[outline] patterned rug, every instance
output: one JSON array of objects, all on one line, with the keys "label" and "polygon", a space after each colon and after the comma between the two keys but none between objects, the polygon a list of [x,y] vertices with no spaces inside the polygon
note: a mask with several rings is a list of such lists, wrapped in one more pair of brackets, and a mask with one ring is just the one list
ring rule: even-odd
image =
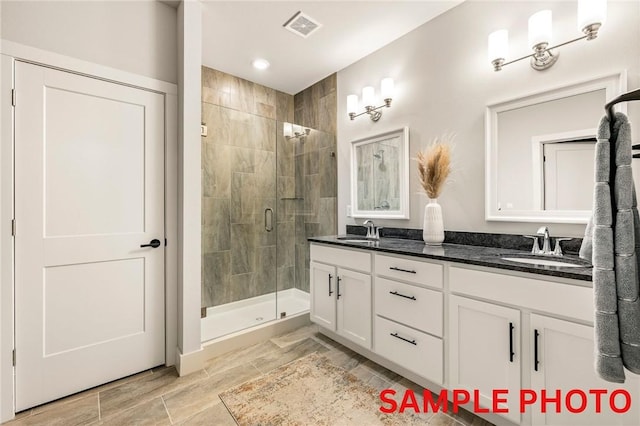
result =
[{"label": "patterned rug", "polygon": [[219,395],[224,404],[239,425],[259,425],[263,426],[288,425],[412,425],[425,424],[427,420],[412,413],[396,414],[385,414],[380,412],[379,391],[366,384],[349,372],[332,364],[328,359],[313,352],[312,354],[274,370],[263,376],[227,390]]}]

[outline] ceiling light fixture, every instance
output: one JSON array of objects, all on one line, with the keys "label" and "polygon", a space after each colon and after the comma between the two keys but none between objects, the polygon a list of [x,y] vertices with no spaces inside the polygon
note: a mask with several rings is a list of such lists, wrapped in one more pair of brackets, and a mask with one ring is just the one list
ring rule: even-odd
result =
[{"label": "ceiling light fixture", "polygon": [[552,37],[552,12],[548,10],[539,11],[530,17],[528,23],[528,38],[529,46],[533,49],[533,53],[505,63],[508,52],[508,30],[499,30],[490,34],[488,40],[488,54],[495,71],[500,71],[503,66],[531,57],[531,66],[537,70],[543,70],[549,68],[557,61],[559,53],[552,50],[557,48],[583,39],[590,40],[597,38],[598,31],[606,19],[607,4],[606,0],[578,0],[577,21],[578,27],[585,35],[559,44],[550,48]]},{"label": "ceiling light fixture", "polygon": [[382,112],[378,110],[384,107],[390,107],[392,99],[394,95],[394,82],[392,78],[384,78],[381,82],[381,96],[385,103],[375,108],[375,89],[371,86],[364,87],[362,90],[362,100],[364,105],[365,111],[357,114],[358,104],[358,95],[347,95],[347,111],[350,118],[352,120],[361,115],[368,113],[372,121],[376,122],[381,118]]},{"label": "ceiling light fixture", "polygon": [[267,60],[260,58],[256,59],[252,62],[253,67],[260,70],[264,70],[268,68],[269,68],[270,64]]}]

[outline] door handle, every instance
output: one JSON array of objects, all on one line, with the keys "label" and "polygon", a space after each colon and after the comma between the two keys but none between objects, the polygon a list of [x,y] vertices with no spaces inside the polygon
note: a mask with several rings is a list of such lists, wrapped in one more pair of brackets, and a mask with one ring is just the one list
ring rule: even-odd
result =
[{"label": "door handle", "polygon": [[341,295],[340,292],[340,283],[342,279],[340,276],[337,276],[337,300],[339,300]]},{"label": "door handle", "polygon": [[329,274],[328,277],[329,295],[330,296],[331,296],[333,292],[331,288],[331,281],[333,277],[332,274]]},{"label": "door handle", "polygon": [[539,370],[538,366],[540,362],[539,363],[538,352],[538,339],[540,335],[540,334],[536,328],[534,331],[534,370],[537,371]]},{"label": "door handle", "polygon": [[147,247],[158,248],[161,244],[160,240],[156,239],[154,239],[149,242],[151,243],[140,245],[141,248]]}]

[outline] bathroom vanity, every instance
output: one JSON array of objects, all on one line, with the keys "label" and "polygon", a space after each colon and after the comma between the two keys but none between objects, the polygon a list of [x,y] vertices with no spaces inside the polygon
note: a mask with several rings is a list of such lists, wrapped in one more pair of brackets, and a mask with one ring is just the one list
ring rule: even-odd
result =
[{"label": "bathroom vanity", "polygon": [[[310,270],[311,280],[311,320],[321,326],[322,333],[436,393],[443,389],[476,391],[475,407],[488,408],[489,413],[475,413],[497,424],[548,425],[640,425],[640,380],[629,372],[625,384],[608,383],[598,378],[593,370],[593,306],[590,268],[541,266],[504,260],[504,257],[523,255],[521,251],[486,247],[445,244],[441,247],[425,246],[422,241],[383,238],[375,242],[339,239],[335,237],[311,238]],[[631,404],[623,413],[612,412],[611,404],[620,411],[626,403],[627,394]],[[503,401],[494,400],[496,390],[502,390]],[[547,403],[542,405],[542,390],[546,393]],[[596,402],[600,402],[601,413],[596,413]],[[558,407],[552,400],[560,394]]]}]

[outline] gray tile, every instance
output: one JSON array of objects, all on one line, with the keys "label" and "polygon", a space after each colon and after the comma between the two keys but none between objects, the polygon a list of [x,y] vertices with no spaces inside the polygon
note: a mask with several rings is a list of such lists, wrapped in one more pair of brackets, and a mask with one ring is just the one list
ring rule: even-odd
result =
[{"label": "gray tile", "polygon": [[136,381],[124,384],[108,390],[99,393],[100,403],[100,411],[102,416],[106,417],[148,401],[173,390],[192,384],[194,384],[207,378],[206,372],[202,370],[183,377],[179,377],[175,369],[171,368],[142,378]]},{"label": "gray tile", "polygon": [[295,237],[294,239],[295,226],[295,222],[282,222],[278,223],[277,232],[277,245],[278,249],[277,256],[277,267],[291,266],[295,266]]},{"label": "gray tile", "polygon": [[253,271],[252,273],[246,273],[234,275],[231,275],[230,280],[230,302],[233,302],[253,297],[257,295],[257,292],[254,283],[254,275]]},{"label": "gray tile", "polygon": [[335,92],[322,96],[317,102],[316,128],[331,134],[336,134],[337,110],[337,96]]},{"label": "gray tile", "polygon": [[336,219],[337,215],[337,202],[336,198],[320,198],[319,203],[319,212],[318,217],[320,224],[318,232],[322,235],[333,235],[337,234],[337,223]]},{"label": "gray tile", "polygon": [[202,186],[203,196],[207,197],[226,198],[230,197],[231,181],[231,174],[229,164],[229,158],[230,154],[228,146],[204,142],[202,145]]},{"label": "gray tile", "polygon": [[256,161],[256,191],[261,197],[268,198],[276,198],[276,154],[272,151],[267,151],[257,150],[255,155]]},{"label": "gray tile", "polygon": [[281,121],[292,122],[294,119],[294,96],[276,90],[276,120]]},{"label": "gray tile", "polygon": [[242,365],[211,376],[207,379],[196,382],[173,392],[166,393],[163,397],[166,407],[173,422],[178,422],[186,419],[194,413],[214,405],[218,403],[219,399],[218,394],[221,392],[234,386],[260,376],[260,372],[251,365]]},{"label": "gray tile", "polygon": [[209,253],[228,250],[230,249],[230,200],[227,198],[220,198],[202,197],[202,220],[203,224],[202,231],[202,247],[203,253]]},{"label": "gray tile", "polygon": [[331,154],[335,149],[328,147],[326,148],[321,148],[319,152],[318,159],[319,187],[320,185],[319,196],[322,197],[337,197],[337,161],[336,156],[332,157]]},{"label": "gray tile", "polygon": [[239,90],[238,92],[239,104],[238,109],[244,112],[255,114],[256,110],[254,90],[257,85],[254,83],[244,79],[238,78],[238,86]]},{"label": "gray tile", "polygon": [[256,249],[256,262],[253,286],[255,290],[255,295],[258,296],[275,292],[276,290],[277,277],[276,254],[276,246],[268,246],[266,247],[260,247]]},{"label": "gray tile", "polygon": [[232,173],[255,173],[256,169],[256,149],[251,148],[237,147],[230,147],[230,168]]},{"label": "gray tile", "polygon": [[237,424],[223,403],[219,402],[199,412],[183,421],[177,424],[187,426],[236,426]]},{"label": "gray tile", "polygon": [[295,287],[295,269],[294,265],[289,267],[281,267],[277,269],[277,287],[278,291],[289,289]]},{"label": "gray tile", "polygon": [[254,272],[256,239],[255,232],[255,226],[252,224],[234,224],[231,225],[231,274],[234,275]]},{"label": "gray tile", "polygon": [[301,327],[291,332],[275,337],[270,340],[272,342],[276,345],[281,348],[285,348],[291,346],[291,345],[313,337],[317,334],[318,326],[314,324],[311,324],[306,326]]},{"label": "gray tile", "polygon": [[309,338],[283,349],[267,354],[252,361],[252,364],[263,373],[266,373],[272,370],[299,358],[314,352],[323,353],[327,351],[328,349],[314,340]]},{"label": "gray tile", "polygon": [[275,152],[276,146],[276,124],[275,120],[258,116],[252,116],[252,126],[250,130],[250,139],[252,143],[252,146],[258,149]]},{"label": "gray tile", "polygon": [[230,278],[231,272],[230,268],[231,260],[231,251],[224,251],[222,252],[208,253],[203,256],[202,297],[203,306],[217,306],[226,303],[230,301]]},{"label": "gray tile", "polygon": [[22,426],[38,426],[42,425],[53,426],[63,426],[86,425],[99,420],[99,415],[98,394],[95,393],[83,398],[60,404],[56,404],[50,408],[46,407],[42,410],[29,416],[19,418],[8,423],[13,426],[19,425]]},{"label": "gray tile", "polygon": [[205,368],[208,374],[212,376],[230,369],[236,367],[249,364],[251,361],[271,352],[277,351],[279,347],[269,340],[257,344],[216,357],[206,362]]},{"label": "gray tile", "polygon": [[115,426],[126,425],[134,425],[138,426],[149,425],[170,425],[171,421],[160,396],[151,400],[126,410],[117,413],[108,417],[102,416],[100,422],[96,425],[111,425]]}]

